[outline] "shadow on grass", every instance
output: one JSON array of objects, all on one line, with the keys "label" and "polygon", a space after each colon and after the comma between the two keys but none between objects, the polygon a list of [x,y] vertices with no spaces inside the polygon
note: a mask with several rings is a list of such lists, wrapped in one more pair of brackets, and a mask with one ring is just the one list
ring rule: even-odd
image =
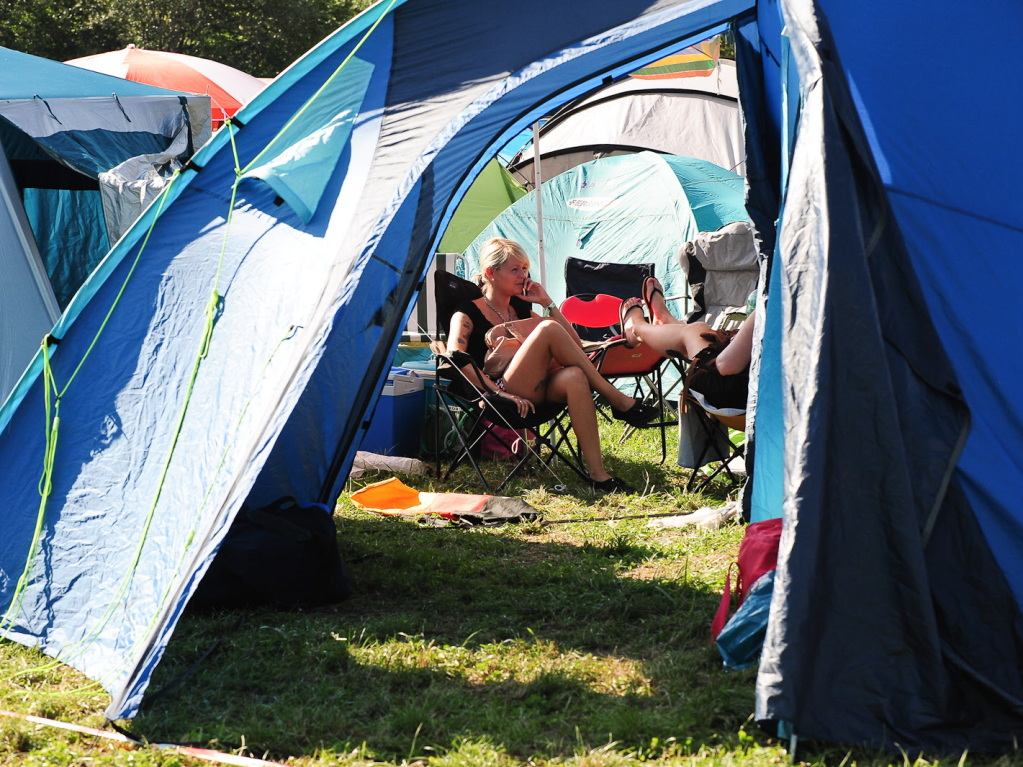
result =
[{"label": "shadow on grass", "polygon": [[427,529],[397,519],[341,519],[342,550],[352,572],[355,595],[343,604],[308,612],[255,611],[238,620],[238,614],[185,615],[155,675],[153,691],[185,672],[218,638],[221,644],[177,690],[146,702],[132,729],[152,740],[240,745],[275,758],[317,754],[319,749],[396,762],[453,750],[466,741],[486,742],[516,758],[562,758],[615,741],[624,750],[694,749],[703,744],[732,743],[752,708],[754,672],[726,673],[706,633],[719,597],[704,583],[675,578],[636,579],[624,573],[663,554],[623,536],[607,544],[574,545],[491,530]]}]

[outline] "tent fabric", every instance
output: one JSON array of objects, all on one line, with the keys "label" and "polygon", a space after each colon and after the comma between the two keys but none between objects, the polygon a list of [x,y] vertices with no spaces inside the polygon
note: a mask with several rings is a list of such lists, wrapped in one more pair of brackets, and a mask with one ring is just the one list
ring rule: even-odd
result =
[{"label": "tent fabric", "polygon": [[0,139],[14,192],[6,197],[11,222],[18,221],[18,233],[6,241],[5,274],[42,262],[49,285],[38,281],[34,301],[56,301],[57,311],[30,312],[24,303],[28,296],[18,289],[19,298],[6,302],[1,332],[5,339],[0,377],[0,399],[5,398],[37,350],[42,338],[109,248],[165,181],[155,169],[188,155],[211,134],[207,97],[189,96],[84,70],[0,47]]},{"label": "tent fabric", "polygon": [[[544,284],[553,296],[566,296],[565,265],[571,257],[588,261],[630,264],[653,263],[668,297],[687,296],[689,287],[677,256],[680,244],[695,240],[700,232],[715,231],[728,223],[747,220],[741,177],[704,160],[642,152],[596,160],[580,165],[542,184],[542,205],[545,271]],[[518,241],[533,258],[532,274],[540,275],[537,236],[537,208],[533,191],[509,207],[482,231],[463,256],[467,276],[479,272],[479,252],[487,239],[497,236]],[[637,281],[633,295],[640,295],[640,285]]]},{"label": "tent fabric", "polygon": [[496,159],[489,162],[475,179],[444,229],[444,234],[437,249],[442,253],[463,253],[486,226],[490,224],[499,214],[528,192]]},{"label": "tent fabric", "polygon": [[0,260],[4,277],[0,282],[0,326],[3,330],[3,342],[0,346],[0,400],[6,397],[37,350],[43,334],[54,324],[60,313],[59,307],[31,232],[24,209],[18,199],[18,191],[5,154],[0,146]]},{"label": "tent fabric", "polygon": [[[474,180],[446,225],[442,224],[444,233],[433,260],[429,266],[421,286],[433,286],[433,277],[437,269],[454,273],[457,269],[457,262],[476,236],[501,212],[527,193],[525,188],[515,180],[496,158],[488,163]],[[425,343],[439,338],[432,290],[421,289],[401,340],[410,343]]]},{"label": "tent fabric", "polygon": [[493,525],[536,520],[541,514],[523,499],[501,496],[459,493],[442,493],[419,491],[406,485],[397,478],[392,477],[366,486],[352,494],[350,499],[357,507],[384,516],[414,516],[435,515],[447,520],[467,522],[473,524]]},{"label": "tent fabric", "polygon": [[[664,154],[696,157],[726,168],[740,175],[745,172],[744,151],[735,62],[721,60],[703,77],[680,76],[653,80],[636,79],[635,74],[586,96],[566,106],[544,123],[540,131],[541,179],[545,181],[582,163],[602,157],[648,150]],[[509,164],[509,169],[532,186],[535,182],[533,170],[534,149],[531,142]]]},{"label": "tent fabric", "polygon": [[[952,177],[936,185],[914,148],[946,146],[934,131],[965,136],[984,110],[944,109],[918,126],[906,116],[906,80],[894,83],[865,56],[847,10],[825,1],[830,18],[804,4],[785,8],[802,103],[790,166],[776,268],[782,276],[768,311],[786,317],[779,352],[784,419],[785,516],[798,524],[783,539],[776,592],[758,682],[757,715],[801,736],[855,743],[896,743],[905,748],[996,750],[1012,748],[1023,717],[1020,668],[1018,570],[1023,553],[1015,533],[991,523],[1007,521],[1012,503],[998,489],[1017,482],[1019,466],[998,457],[1005,445],[1018,444],[1013,417],[999,421],[997,445],[985,439],[980,423],[1003,411],[1004,400],[987,398],[988,372],[999,367],[1009,381],[1019,360],[983,354],[985,342],[972,333],[969,350],[955,348],[966,322],[946,302],[962,300],[962,279],[933,250],[946,251],[983,235],[988,248],[1013,233],[1019,246],[1021,214],[997,203],[980,211],[977,199],[960,196]],[[874,19],[884,28],[906,28],[907,8],[886,6]],[[913,99],[929,108],[951,84],[931,84]],[[966,33],[951,18],[929,23],[931,34],[946,23],[948,36]],[[964,153],[955,153],[947,172],[955,176]],[[996,238],[987,237],[991,219],[1003,222]],[[1012,115],[999,113],[996,123],[1013,124]],[[909,81],[920,77],[907,59]],[[789,224],[813,220],[813,228]]]},{"label": "tent fabric", "polygon": [[[299,60],[239,113],[239,123],[220,131],[107,255],[58,320],[46,355],[39,353],[0,411],[0,472],[5,490],[5,535],[0,547],[2,633],[78,667],[111,693],[110,718],[132,717],[185,606],[243,501],[260,504],[289,493],[302,501],[336,499],[370,420],[396,343],[444,224],[488,159],[541,115],[732,22],[742,90],[749,210],[769,254],[756,402],[753,507],[786,520],[758,684],[756,718],[782,735],[891,749],[1009,750],[1021,729],[1021,538],[1019,356],[1005,352],[1003,327],[1023,281],[1013,259],[1023,240],[1014,132],[1023,104],[1004,98],[1023,55],[1014,38],[1023,10],[995,0],[921,14],[914,4],[823,0],[594,0],[581,15],[570,0],[528,0],[483,11],[469,0],[396,0],[369,9]],[[327,179],[307,218],[260,178],[242,178],[290,121],[315,112],[316,94],[350,56],[372,67],[369,83],[338,161],[320,165]],[[986,40],[1006,61],[982,80],[933,52],[959,38]],[[906,30],[898,46],[880,45],[876,30]],[[990,309],[988,324],[970,322],[976,304]],[[39,477],[45,455],[53,455],[53,473]]]},{"label": "tent fabric", "polygon": [[[85,70],[0,47],[0,137],[20,188],[33,190],[25,194],[25,204],[44,259],[54,275],[60,263],[73,281],[69,283],[56,282],[55,289],[62,307],[137,213],[137,204],[125,192],[125,186],[133,186],[131,197],[148,202],[154,195],[146,196],[137,181],[146,175],[156,176],[155,169],[191,155],[211,134],[207,96],[186,95]],[[76,249],[69,253],[64,233],[77,230],[83,230]],[[104,198],[102,205],[81,192],[98,189]],[[51,166],[73,171],[57,182],[60,172]],[[99,210],[104,206],[113,215],[106,221]],[[77,195],[61,194],[53,190],[73,190]],[[146,186],[155,187],[151,178]]]},{"label": "tent fabric", "polygon": [[243,104],[251,100],[264,86],[263,81],[246,73],[216,61],[173,52],[140,49],[129,44],[126,48],[73,59],[66,62],[71,65],[106,74],[179,92],[204,95],[210,97],[211,115],[215,129],[220,127],[225,119],[233,116]]},{"label": "tent fabric", "polygon": [[701,320],[716,328],[730,314],[750,314],[748,307],[750,296],[756,289],[760,270],[754,230],[748,221],[738,221],[723,225],[717,230],[698,233],[691,242],[684,243],[678,255],[679,262],[686,276],[695,307],[686,321]]}]

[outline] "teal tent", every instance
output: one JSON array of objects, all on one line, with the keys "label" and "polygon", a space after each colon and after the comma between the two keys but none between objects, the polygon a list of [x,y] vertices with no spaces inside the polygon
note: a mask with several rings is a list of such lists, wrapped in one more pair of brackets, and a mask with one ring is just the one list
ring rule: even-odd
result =
[{"label": "teal tent", "polygon": [[[653,263],[668,296],[686,296],[689,288],[677,254],[684,243],[692,241],[700,231],[714,231],[731,222],[748,220],[745,205],[743,178],[705,160],[646,152],[597,159],[577,166],[545,181],[542,187],[542,227],[544,243],[545,285],[554,297],[565,298],[565,262],[571,257],[593,262]],[[540,272],[537,239],[539,228],[535,192],[531,192],[502,213],[481,232],[464,254],[466,275],[478,273],[480,248],[489,237],[499,236],[519,241],[533,258],[532,273],[538,279]],[[689,307],[684,305],[674,307],[677,314],[682,317]],[[641,293],[637,283],[634,295]]]}]

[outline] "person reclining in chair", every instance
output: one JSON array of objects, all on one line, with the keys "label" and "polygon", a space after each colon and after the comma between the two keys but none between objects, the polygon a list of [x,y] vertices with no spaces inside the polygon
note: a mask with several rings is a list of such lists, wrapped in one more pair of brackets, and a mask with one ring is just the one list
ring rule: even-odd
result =
[{"label": "person reclining in chair", "polygon": [[[649,277],[644,280],[642,288],[643,298],[628,298],[622,307],[623,331],[628,346],[643,342],[665,356],[681,357],[690,363],[691,375],[687,375],[686,387],[700,392],[708,403],[718,408],[746,409],[753,334],[755,327],[755,311],[750,312],[737,331],[717,331],[703,321],[687,323],[673,316],[667,306],[660,283],[655,278]],[[642,310],[645,302],[650,314],[649,320]]]},{"label": "person reclining in chair", "polygon": [[[601,376],[583,350],[578,334],[561,313],[543,286],[529,277],[529,258],[518,242],[494,237],[485,243],[480,254],[480,274],[476,276],[483,294],[481,298],[460,304],[452,316],[447,348],[453,361],[470,381],[513,402],[519,415],[524,417],[545,401],[567,404],[571,425],[576,437],[594,489],[609,492],[635,492],[634,488],[609,474],[603,463],[593,391],[599,393],[611,404],[614,417],[633,425],[644,425],[657,415],[657,409],[626,395]],[[522,343],[501,376],[494,380],[482,372],[487,351],[486,334],[493,326],[519,319],[540,318],[531,308],[531,303],[543,306],[549,319],[541,321]]]}]

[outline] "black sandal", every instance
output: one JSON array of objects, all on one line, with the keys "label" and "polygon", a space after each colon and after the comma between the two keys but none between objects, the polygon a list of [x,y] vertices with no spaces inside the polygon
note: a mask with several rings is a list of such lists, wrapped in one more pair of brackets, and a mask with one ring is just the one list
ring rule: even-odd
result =
[{"label": "black sandal", "polygon": [[661,285],[655,276],[649,276],[644,278],[641,291],[642,299],[647,308],[647,312],[652,319],[655,316],[653,311],[652,302],[654,295],[659,294],[664,298],[664,293]]},{"label": "black sandal", "polygon": [[626,422],[629,425],[635,427],[641,427],[647,424],[660,414],[660,410],[657,406],[637,400],[628,410],[619,410],[616,408],[611,408],[614,419]]},{"label": "black sandal", "polygon": [[625,347],[632,349],[639,345],[629,343],[625,327],[625,323],[628,313],[635,309],[637,309],[643,312],[643,306],[637,303],[626,308],[627,302],[632,299],[624,299],[620,305],[619,314],[622,340]]},{"label": "black sandal", "polygon": [[602,481],[590,480],[591,488],[595,491],[609,493],[634,494],[638,493],[637,489],[625,482],[612,476],[607,479]]}]

